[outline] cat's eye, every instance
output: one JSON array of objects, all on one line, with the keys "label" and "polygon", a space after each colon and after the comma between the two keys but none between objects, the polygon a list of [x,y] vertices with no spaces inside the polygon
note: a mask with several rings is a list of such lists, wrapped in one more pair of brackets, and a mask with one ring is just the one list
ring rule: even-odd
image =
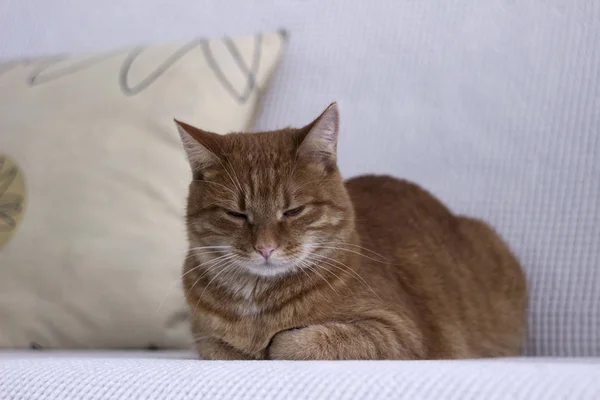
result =
[{"label": "cat's eye", "polygon": [[247,215],[245,214],[232,211],[226,211],[227,215],[233,218],[246,220],[247,219]]},{"label": "cat's eye", "polygon": [[304,210],[305,206],[299,206],[301,207],[297,207],[286,211],[282,214],[286,217],[291,217],[299,215],[303,210]]}]

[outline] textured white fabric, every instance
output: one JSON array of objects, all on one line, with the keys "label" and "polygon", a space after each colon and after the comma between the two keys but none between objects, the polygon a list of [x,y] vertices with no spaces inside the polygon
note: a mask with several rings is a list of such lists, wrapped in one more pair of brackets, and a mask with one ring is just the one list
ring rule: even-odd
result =
[{"label": "textured white fabric", "polygon": [[368,172],[389,173],[415,180],[434,192],[456,210],[489,219],[508,240],[526,266],[531,288],[529,355],[600,355],[600,50],[600,0],[424,0],[414,1],[380,0],[329,1],[317,0],[272,1],[256,0],[209,1],[120,0],[118,6],[103,0],[74,1],[70,0],[0,0],[0,56],[96,48],[194,35],[235,34],[284,27],[290,30],[290,45],[277,79],[265,100],[257,128],[272,128],[308,122],[332,100],[338,100],[341,110],[340,163],[345,176]]},{"label": "textured white fabric", "polygon": [[[6,228],[15,234],[0,250],[0,347],[29,347],[32,343],[43,347],[98,348],[187,348],[191,341],[187,307],[181,287],[181,271],[187,248],[184,213],[191,173],[173,118],[219,132],[247,130],[251,125],[261,94],[279,61],[285,42],[281,34],[274,32],[230,39],[198,40],[122,49],[105,53],[46,57],[0,64],[0,232]],[[24,176],[27,207],[20,207],[22,193],[4,185],[12,179],[3,154],[13,157]],[[18,228],[11,220],[10,209],[24,208]]]},{"label": "textured white fabric", "polygon": [[143,354],[128,358],[117,355],[49,355],[12,354],[4,355],[0,354],[0,399],[14,400],[129,399],[161,400],[166,399],[280,399],[284,400],[299,399],[331,400],[346,399],[433,399],[463,400],[478,399],[545,400],[561,399],[596,400],[600,397],[600,361],[515,359],[480,361],[370,362],[214,362],[185,359],[185,354],[179,360]]}]

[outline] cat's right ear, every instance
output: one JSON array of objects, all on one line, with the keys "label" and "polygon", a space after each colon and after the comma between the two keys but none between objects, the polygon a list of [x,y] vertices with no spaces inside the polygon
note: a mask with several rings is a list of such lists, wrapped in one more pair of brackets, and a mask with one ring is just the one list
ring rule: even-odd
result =
[{"label": "cat's right ear", "polygon": [[220,135],[205,131],[194,127],[190,125],[174,119],[176,125],[182,141],[183,146],[186,152],[195,179],[201,179],[205,170],[219,163],[219,158],[218,156],[220,147],[219,143]]},{"label": "cat's right ear", "polygon": [[336,103],[332,103],[328,107],[319,117],[310,124],[300,130],[304,136],[298,149],[298,154],[308,160],[327,167],[331,167],[336,164],[337,152],[337,146],[339,131],[339,111]]}]

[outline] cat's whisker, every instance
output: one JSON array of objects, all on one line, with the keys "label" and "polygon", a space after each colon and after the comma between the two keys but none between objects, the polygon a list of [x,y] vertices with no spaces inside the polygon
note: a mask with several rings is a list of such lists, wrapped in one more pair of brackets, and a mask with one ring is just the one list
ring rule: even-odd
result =
[{"label": "cat's whisker", "polygon": [[194,313],[194,315],[196,311],[204,294],[213,281],[219,277],[217,276],[219,276],[226,271],[236,267],[240,264],[238,260],[234,260],[228,264],[210,280],[203,290],[198,299],[198,300]]},{"label": "cat's whisker", "polygon": [[[231,255],[231,253],[228,253],[221,256],[214,258],[210,260],[205,263],[201,263],[197,266],[184,273],[179,279],[181,279],[187,275],[189,273],[202,267],[209,267],[219,260],[222,260],[230,257],[226,257]],[[205,253],[200,253],[203,254],[207,254]]]},{"label": "cat's whisker", "polygon": [[390,261],[386,257],[374,251],[359,245],[354,244],[350,243],[340,242],[317,242],[318,244],[329,245],[338,245],[349,246],[357,248],[364,250],[381,258],[387,261]]},{"label": "cat's whisker", "polygon": [[[236,267],[227,272],[222,278],[222,280],[230,282],[236,282],[241,272],[241,268],[236,268],[241,265],[242,263],[238,260],[234,261],[237,263]],[[232,275],[231,277],[230,279],[230,275]]]},{"label": "cat's whisker", "polygon": [[190,248],[187,250],[185,251],[190,251],[206,249],[225,248],[230,248],[233,246],[229,246],[224,245],[220,246],[206,246],[194,247]]},{"label": "cat's whisker", "polygon": [[195,247],[186,249],[184,253],[188,254],[185,259],[187,260],[188,259],[195,255],[199,254],[195,251],[202,250],[206,250],[208,255],[211,252],[222,252],[226,250],[224,249],[228,249],[232,247],[230,246],[201,246],[199,247]]},{"label": "cat's whisker", "polygon": [[[374,289],[365,281],[363,277],[351,268],[345,264],[339,261],[329,257],[319,254],[314,253],[308,256],[316,261],[323,262],[329,265],[334,268],[352,273],[355,276],[378,298],[381,299]],[[328,262],[323,260],[323,258],[339,264],[345,267],[346,269],[334,265]],[[316,259],[312,257],[319,257],[322,259]]]},{"label": "cat's whisker", "polygon": [[234,254],[227,254],[226,257],[219,257],[221,258],[211,260],[203,265],[203,266],[207,267],[206,271],[203,272],[198,278],[198,280],[202,279],[205,275],[211,271],[219,266],[224,264],[233,259],[236,257]]},{"label": "cat's whisker", "polygon": [[240,181],[238,177],[235,169],[227,157],[227,162],[229,165],[231,169],[230,169],[239,187],[240,193],[240,195],[243,195],[244,192]]},{"label": "cat's whisker", "polygon": [[[240,193],[238,194],[242,195],[243,194],[243,190],[238,178],[237,177],[237,175],[235,181],[231,174],[229,169],[225,166],[220,158],[218,158],[219,163],[220,163],[224,170],[227,174],[232,184],[238,189]],[[226,154],[220,144],[220,143],[216,142],[223,154]],[[228,157],[226,156],[227,163],[231,166],[231,164],[229,161]],[[232,167],[232,171],[235,175],[235,171]]]},{"label": "cat's whisker", "polygon": [[[225,155],[225,159],[231,170],[228,170],[220,159],[219,160],[220,163],[223,167],[232,181],[237,187],[240,192],[239,194],[243,196],[244,192],[242,186],[233,166],[229,158],[219,142],[217,142],[217,144],[223,155],[224,154]],[[235,180],[232,178],[230,172],[234,174]]]},{"label": "cat's whisker", "polygon": [[[182,274],[177,280],[179,281],[184,278],[187,274],[191,273],[207,265],[201,263],[192,268]],[[219,257],[219,259],[226,256],[228,254],[224,254],[226,255]]]},{"label": "cat's whisker", "polygon": [[294,161],[292,167],[288,175],[288,179],[292,180],[292,179],[295,174],[297,163],[298,156],[298,152],[297,151],[295,152]]},{"label": "cat's whisker", "polygon": [[[207,268],[194,282],[188,291],[187,290],[186,296],[187,296],[191,293],[194,288],[206,274],[222,266],[227,265],[227,263],[231,261],[234,257],[234,255],[230,254],[231,257],[223,258],[214,263],[215,259],[212,264],[207,266]],[[203,267],[207,265],[202,265]]]},{"label": "cat's whisker", "polygon": [[368,256],[356,251],[339,247],[329,246],[322,246],[317,244],[316,246],[312,246],[313,249],[330,249],[342,251],[355,254],[379,263],[391,265],[389,262],[385,261],[378,260]]},{"label": "cat's whisker", "polygon": [[[325,271],[333,275],[337,280],[341,282],[345,285],[348,286],[347,282],[345,281],[338,275],[334,272],[326,268],[319,264],[315,263],[312,264],[316,267],[314,268],[321,268],[321,270]],[[343,269],[339,268],[337,268],[343,271],[345,271]]]},{"label": "cat's whisker", "polygon": [[315,268],[316,266],[315,264],[312,264],[303,260],[298,260],[303,267],[308,269],[312,272],[314,273],[322,279],[332,290],[336,295],[340,295],[339,294],[327,279]]},{"label": "cat's whisker", "polygon": [[[311,276],[301,267],[298,269],[303,272],[310,280],[313,285],[314,285],[314,282]],[[291,260],[294,265],[299,264],[300,264],[304,261],[299,258],[295,258]]]},{"label": "cat's whisker", "polygon": [[215,235],[214,232],[210,232],[204,233],[195,232],[195,238],[200,241],[208,241],[214,239],[218,239],[216,240],[221,241],[223,240],[223,236]]},{"label": "cat's whisker", "polygon": [[[158,313],[162,307],[166,299],[173,288],[188,274],[193,272],[206,265],[207,263],[203,264],[200,264],[194,267],[187,271],[174,281],[169,287],[163,297],[156,311]],[[226,254],[216,258],[209,261],[210,262],[219,260],[224,258],[230,254]],[[197,281],[196,281],[190,290],[191,290]],[[209,254],[207,253],[200,253],[203,254]]]},{"label": "cat's whisker", "polygon": [[[214,261],[220,260],[221,259],[233,253],[226,253],[224,254],[214,258],[212,258],[204,263],[205,266],[210,263]],[[210,254],[214,254],[214,252],[210,251],[212,252],[205,252],[194,254],[196,256],[200,256]],[[219,251],[219,253],[222,253],[224,251]]]},{"label": "cat's whisker", "polygon": [[197,253],[193,252],[184,259],[186,260],[195,257],[203,255],[212,254],[217,254],[222,253],[226,250],[222,250],[216,249],[212,251],[201,252],[203,253]]}]

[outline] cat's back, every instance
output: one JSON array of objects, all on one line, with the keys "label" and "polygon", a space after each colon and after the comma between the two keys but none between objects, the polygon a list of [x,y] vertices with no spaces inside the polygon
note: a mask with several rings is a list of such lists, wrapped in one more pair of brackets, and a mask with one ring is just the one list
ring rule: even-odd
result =
[{"label": "cat's back", "polygon": [[[525,278],[518,262],[500,236],[483,221],[455,215],[439,200],[416,184],[386,176],[361,176],[347,181],[346,185],[355,209],[356,227],[363,247],[386,257],[390,262],[385,264],[363,257],[362,273],[391,303],[397,298],[403,302],[400,306],[408,306],[405,299],[412,299],[413,312],[420,316],[422,328],[428,336],[434,358],[450,358],[478,356],[516,355],[520,348],[525,330],[526,290]],[[397,296],[402,291],[402,298]]]},{"label": "cat's back", "polygon": [[414,236],[415,223],[425,229],[437,229],[439,224],[446,224],[451,220],[452,214],[447,207],[428,192],[412,182],[382,175],[365,175],[346,180],[346,186],[352,201],[355,210],[357,228],[362,238],[373,236],[381,236],[382,233],[386,233],[388,238],[395,243],[400,239]]}]

